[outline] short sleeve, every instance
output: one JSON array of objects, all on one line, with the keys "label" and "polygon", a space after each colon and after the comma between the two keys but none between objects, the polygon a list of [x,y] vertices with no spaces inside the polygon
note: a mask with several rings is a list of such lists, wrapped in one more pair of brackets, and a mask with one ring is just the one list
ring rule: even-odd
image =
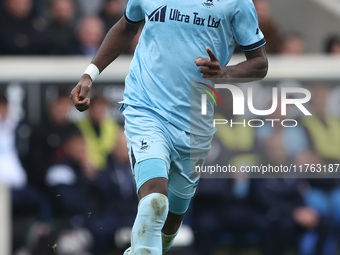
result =
[{"label": "short sleeve", "polygon": [[236,41],[244,51],[249,51],[254,50],[264,45],[266,42],[263,34],[259,27],[257,14],[252,0],[237,0],[236,2],[233,19],[232,20],[232,24],[234,36]]},{"label": "short sleeve", "polygon": [[143,19],[144,21],[144,13],[141,6],[141,0],[129,0],[126,7],[124,15],[127,22],[131,24],[135,24],[141,22]]}]

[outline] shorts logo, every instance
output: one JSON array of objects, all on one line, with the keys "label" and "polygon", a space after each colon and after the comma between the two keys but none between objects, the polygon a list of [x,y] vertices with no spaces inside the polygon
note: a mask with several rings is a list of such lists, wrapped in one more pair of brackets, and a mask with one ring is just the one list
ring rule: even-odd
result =
[{"label": "shorts logo", "polygon": [[150,144],[149,146],[147,141],[145,141],[144,137],[143,139],[138,140],[142,143],[141,144],[140,150],[147,150],[150,146]]}]

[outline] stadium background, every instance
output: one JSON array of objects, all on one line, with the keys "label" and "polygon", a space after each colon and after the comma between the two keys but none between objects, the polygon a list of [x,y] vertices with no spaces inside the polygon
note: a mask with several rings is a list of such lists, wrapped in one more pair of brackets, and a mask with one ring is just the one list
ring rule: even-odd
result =
[{"label": "stadium background", "polygon": [[[62,212],[69,207],[66,200],[60,205],[60,193],[36,178],[35,168],[30,165],[32,144],[39,141],[32,138],[32,134],[48,123],[50,104],[56,99],[64,97],[75,84],[91,59],[92,52],[98,45],[88,44],[90,50],[81,52],[83,40],[74,32],[76,43],[70,48],[57,54],[48,49],[52,41],[62,37],[57,31],[51,41],[43,42],[39,53],[39,47],[29,47],[21,52],[20,43],[17,49],[7,49],[3,42],[8,32],[6,28],[14,28],[3,20],[5,8],[1,7],[1,22],[0,51],[0,93],[6,95],[11,111],[21,118],[15,130],[17,155],[23,163],[28,182],[18,189],[6,176],[6,160],[5,147],[1,147],[0,177],[0,216],[0,255],[19,254],[95,254],[120,254],[127,244],[131,219],[115,207],[119,202],[130,201],[126,206],[134,213],[136,202],[131,195],[131,190],[125,190],[122,186],[132,184],[130,179],[120,184],[113,178],[114,191],[108,189],[101,192],[115,192],[120,199],[107,201],[93,200],[101,204],[101,208],[80,206],[74,211]],[[196,200],[185,221],[185,227],[179,238],[172,254],[271,254],[273,247],[267,248],[261,239],[267,235],[277,235],[276,239],[266,239],[277,246],[275,254],[285,251],[290,254],[338,254],[335,246],[339,240],[338,210],[333,210],[336,205],[338,184],[335,175],[335,181],[323,183],[307,180],[292,184],[275,197],[279,211],[285,211],[286,207],[279,207],[280,201],[289,207],[289,212],[302,207],[314,209],[302,215],[318,220],[305,223],[308,227],[302,228],[291,222],[293,217],[274,216],[276,223],[268,228],[268,217],[272,221],[272,205],[254,205],[254,199],[251,195],[248,181],[236,179],[203,180]],[[340,65],[339,34],[340,2],[333,0],[321,1],[317,0],[285,1],[274,0],[260,1],[264,15],[263,31],[269,26],[267,40],[273,45],[269,52],[269,72],[265,81],[254,84],[262,88],[269,84],[276,86],[303,86],[310,89],[314,87],[319,94],[312,94],[312,98],[322,97],[325,87],[329,86],[326,96],[327,105],[325,114],[335,116],[335,126],[340,120],[339,101]],[[124,79],[131,59],[132,47],[106,70],[95,83],[94,92],[112,102],[118,102],[122,96]],[[81,27],[79,21],[88,15],[99,15],[103,21],[105,15],[99,14],[105,2],[114,2],[112,15],[107,24],[115,21],[124,9],[125,1],[74,1],[75,11],[69,18],[68,22],[75,31]],[[325,162],[340,163],[339,138],[327,131],[328,136],[320,136],[315,139],[326,139],[335,155],[330,159],[316,148],[313,137],[308,137],[307,153],[303,154],[300,162]],[[274,134],[269,141],[250,148],[222,146],[221,156],[229,162],[233,157],[252,153],[262,158],[266,147],[286,151]],[[48,1],[36,0],[26,20],[40,26],[39,37],[44,38],[52,19]],[[13,200],[13,193],[28,193],[27,184],[34,186],[47,197],[47,201],[15,204]],[[107,115],[121,125],[122,119],[116,103],[109,103]],[[77,123],[85,116],[66,106],[70,123]],[[128,165],[121,166],[120,160],[116,158],[106,170],[110,176],[118,169],[128,169]],[[326,237],[325,252],[316,251],[319,237]],[[325,48],[330,37],[336,38],[333,53]],[[44,160],[44,151],[35,151],[34,159]],[[125,151],[119,147],[113,154],[113,158],[125,156],[116,151]],[[231,63],[236,63],[243,59],[242,55],[235,55]],[[96,24],[103,27],[96,41],[100,42],[106,26]],[[59,157],[60,161],[51,163],[45,170],[54,165],[66,164]],[[269,161],[277,156],[265,154],[265,160]],[[30,0],[18,0],[17,7],[21,4]],[[29,29],[20,33],[32,35]],[[307,196],[312,189],[316,196]],[[1,0],[1,6],[6,2],[15,0]],[[281,183],[268,183],[268,185],[284,185]],[[87,181],[79,183],[85,186],[89,185]],[[212,184],[216,188],[213,193],[210,188]],[[278,231],[278,225],[287,232]],[[248,210],[250,215],[240,215]],[[263,225],[253,223],[263,220]],[[256,181],[251,187],[256,189]],[[49,205],[51,212],[46,214]],[[99,176],[108,176],[100,172]],[[270,23],[265,19],[270,16]],[[269,230],[264,235],[263,229]],[[235,211],[229,208],[241,209]],[[249,223],[243,224],[249,218]]]}]

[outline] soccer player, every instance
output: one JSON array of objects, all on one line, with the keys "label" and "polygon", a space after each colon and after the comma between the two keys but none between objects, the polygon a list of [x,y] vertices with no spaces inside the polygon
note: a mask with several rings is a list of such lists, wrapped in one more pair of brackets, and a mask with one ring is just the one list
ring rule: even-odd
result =
[{"label": "soccer player", "polygon": [[[262,79],[267,73],[267,60],[264,48],[265,40],[258,26],[257,15],[251,0],[192,0],[188,1],[172,0],[130,0],[127,5],[124,16],[107,34],[95,57],[71,93],[71,99],[79,111],[84,111],[90,106],[90,100],[87,96],[97,75],[122,53],[137,32],[140,26],[144,25],[125,83],[124,99],[121,110],[125,118],[125,134],[127,138],[131,164],[137,187],[139,201],[138,210],[131,236],[131,246],[124,254],[140,255],[145,254],[159,255],[169,250],[178,231],[191,199],[195,192],[199,177],[190,166],[203,163],[209,150],[214,128],[190,126],[190,78],[223,78],[227,80],[234,78]],[[245,52],[246,60],[236,65],[226,66],[229,61],[237,43]]]}]

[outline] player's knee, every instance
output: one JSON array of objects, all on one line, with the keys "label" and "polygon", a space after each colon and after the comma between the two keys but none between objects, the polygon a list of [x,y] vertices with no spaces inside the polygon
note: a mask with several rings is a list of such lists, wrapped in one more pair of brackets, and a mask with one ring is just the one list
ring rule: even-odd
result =
[{"label": "player's knee", "polygon": [[175,215],[181,215],[185,214],[189,207],[191,200],[191,198],[185,199],[179,197],[175,195],[169,189],[168,193],[169,205],[169,211]]},{"label": "player's knee", "polygon": [[165,222],[168,212],[169,204],[168,199],[165,195],[158,193],[153,193],[152,199],[150,201],[151,206],[152,210],[152,214],[155,219],[164,219]]},{"label": "player's knee", "polygon": [[151,193],[143,198],[140,202],[138,212],[149,217],[159,222],[165,222],[168,213],[169,207],[168,197],[160,193]]},{"label": "player's knee", "polygon": [[138,248],[140,249],[136,250],[134,254],[137,255],[148,255],[152,254],[152,250],[154,249],[146,248]]}]

